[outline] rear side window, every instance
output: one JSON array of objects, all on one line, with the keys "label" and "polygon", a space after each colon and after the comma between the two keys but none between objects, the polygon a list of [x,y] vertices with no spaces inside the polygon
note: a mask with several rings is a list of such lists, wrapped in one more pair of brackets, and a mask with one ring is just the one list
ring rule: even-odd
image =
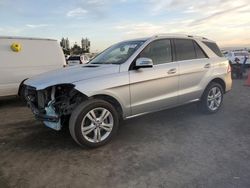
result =
[{"label": "rear side window", "polygon": [[197,43],[194,41],[193,41],[196,54],[196,58],[200,59],[203,58],[207,58],[207,56]]},{"label": "rear side window", "polygon": [[169,39],[166,39],[162,40],[158,40],[151,43],[141,52],[140,57],[143,57],[152,59],[154,64],[159,64],[168,63],[172,61],[172,56],[171,43]]},{"label": "rear side window", "polygon": [[176,55],[177,61],[187,60],[192,59],[196,59],[196,54],[193,42],[192,40],[184,39],[175,39],[175,43]]},{"label": "rear side window", "polygon": [[203,41],[204,44],[211,49],[214,53],[220,57],[224,57],[223,56],[219,48],[216,43]]}]

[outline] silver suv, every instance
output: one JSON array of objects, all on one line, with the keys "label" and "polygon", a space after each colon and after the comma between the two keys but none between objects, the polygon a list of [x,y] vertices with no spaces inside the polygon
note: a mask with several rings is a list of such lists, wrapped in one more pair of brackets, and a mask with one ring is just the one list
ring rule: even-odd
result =
[{"label": "silver suv", "polygon": [[138,39],[121,42],[110,47],[96,57],[89,64],[71,67],[43,74],[30,79],[25,82],[26,88],[25,96],[28,104],[37,119],[43,121],[45,125],[55,130],[59,130],[65,125],[69,124],[70,133],[75,141],[82,146],[97,147],[106,143],[114,136],[118,129],[119,121],[140,115],[173,107],[188,103],[197,101],[202,111],[209,113],[214,113],[218,111],[222,104],[223,98],[223,94],[231,89],[232,83],[229,63],[222,55],[216,43],[206,38],[182,35],[159,35],[148,38]]}]

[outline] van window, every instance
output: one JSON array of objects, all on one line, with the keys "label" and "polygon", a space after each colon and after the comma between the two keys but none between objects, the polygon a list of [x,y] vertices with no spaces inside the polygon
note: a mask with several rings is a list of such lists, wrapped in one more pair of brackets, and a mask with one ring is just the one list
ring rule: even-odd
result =
[{"label": "van window", "polygon": [[196,59],[196,54],[195,49],[193,44],[193,40],[185,39],[175,39],[174,42],[175,40],[176,55],[177,61],[188,60],[192,59]]},{"label": "van window", "polygon": [[203,58],[207,58],[207,56],[198,44],[194,41],[193,41],[196,54],[196,58],[199,59]]},{"label": "van window", "polygon": [[204,44],[211,49],[214,53],[220,57],[224,57],[223,56],[219,48],[216,43],[213,42],[209,42],[203,41]]},{"label": "van window", "polygon": [[160,40],[154,41],[151,43],[141,52],[140,57],[143,57],[152,59],[154,64],[156,65],[159,64],[168,63],[172,61],[172,56],[171,43],[169,39],[163,39],[165,40]]}]

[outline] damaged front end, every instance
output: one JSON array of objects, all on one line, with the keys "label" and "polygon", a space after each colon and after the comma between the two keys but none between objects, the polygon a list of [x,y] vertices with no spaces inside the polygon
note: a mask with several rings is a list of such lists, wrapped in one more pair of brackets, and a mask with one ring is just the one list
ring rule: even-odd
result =
[{"label": "damaged front end", "polygon": [[74,85],[70,84],[64,84],[60,85],[52,86],[42,90],[37,90],[34,87],[26,86],[25,95],[26,100],[28,105],[31,109],[36,118],[37,119],[43,121],[46,126],[53,129],[58,131],[62,129],[62,125],[67,121],[74,108],[86,98],[83,94],[78,91],[74,89]]}]

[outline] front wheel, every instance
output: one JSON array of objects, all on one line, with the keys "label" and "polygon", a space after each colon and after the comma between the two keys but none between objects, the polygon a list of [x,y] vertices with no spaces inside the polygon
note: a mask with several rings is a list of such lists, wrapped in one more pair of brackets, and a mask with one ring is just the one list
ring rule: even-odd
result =
[{"label": "front wheel", "polygon": [[203,112],[208,113],[214,113],[218,111],[222,105],[223,99],[223,90],[221,85],[217,83],[213,82],[209,84],[203,94],[202,99],[201,97],[200,107]]},{"label": "front wheel", "polygon": [[107,143],[114,136],[117,131],[119,123],[119,117],[114,107],[109,103],[105,101],[97,99],[85,101],[78,106],[73,112],[70,118],[69,125],[70,133],[74,140],[81,146],[98,147]]}]

